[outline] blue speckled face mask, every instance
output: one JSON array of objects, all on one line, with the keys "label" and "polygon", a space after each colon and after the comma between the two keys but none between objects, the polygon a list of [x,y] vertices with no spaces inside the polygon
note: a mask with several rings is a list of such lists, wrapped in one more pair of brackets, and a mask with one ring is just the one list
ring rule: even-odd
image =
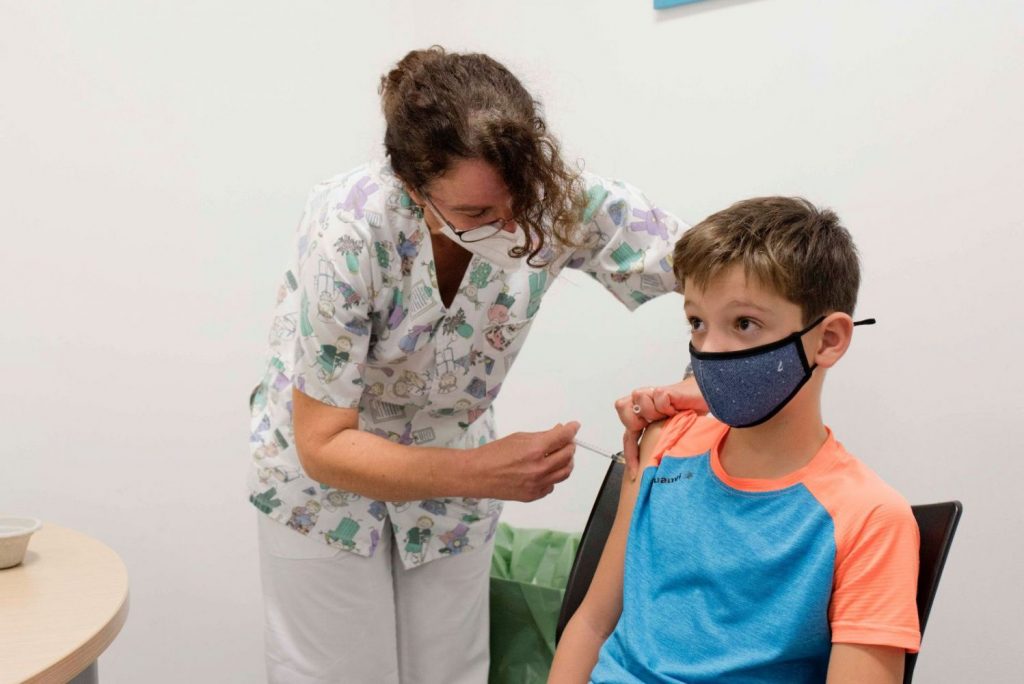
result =
[{"label": "blue speckled face mask", "polygon": [[[803,329],[772,343],[738,351],[714,353],[697,351],[690,343],[691,366],[700,390],[712,414],[720,421],[733,427],[742,428],[756,426],[775,416],[798,392],[810,378],[815,367],[808,363],[801,341],[802,336],[825,320],[823,315]],[[853,324],[873,324],[875,319],[867,319]]]}]

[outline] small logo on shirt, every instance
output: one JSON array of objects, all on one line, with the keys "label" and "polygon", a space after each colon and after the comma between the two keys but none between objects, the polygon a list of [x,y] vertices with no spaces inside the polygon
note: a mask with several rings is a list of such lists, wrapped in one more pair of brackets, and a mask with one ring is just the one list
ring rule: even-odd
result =
[{"label": "small logo on shirt", "polygon": [[680,473],[672,477],[655,477],[652,481],[653,484],[668,484],[673,483],[683,478],[688,480],[693,479],[694,473],[692,472]]}]

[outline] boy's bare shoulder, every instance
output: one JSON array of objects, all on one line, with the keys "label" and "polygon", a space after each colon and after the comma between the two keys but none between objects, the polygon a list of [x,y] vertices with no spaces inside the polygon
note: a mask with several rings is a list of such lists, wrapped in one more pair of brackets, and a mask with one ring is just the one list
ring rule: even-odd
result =
[{"label": "boy's bare shoulder", "polygon": [[651,424],[645,431],[640,443],[640,458],[642,466],[659,465],[663,455],[684,456],[694,456],[702,454],[712,447],[728,427],[709,415],[699,414],[692,411],[684,411],[672,417]]}]

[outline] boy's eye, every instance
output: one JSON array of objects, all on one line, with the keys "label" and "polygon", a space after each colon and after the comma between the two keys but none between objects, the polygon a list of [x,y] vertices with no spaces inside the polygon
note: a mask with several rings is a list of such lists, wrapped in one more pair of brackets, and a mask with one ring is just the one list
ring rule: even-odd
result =
[{"label": "boy's eye", "polygon": [[751,319],[747,318],[741,318],[737,320],[737,328],[742,331],[749,331],[756,327],[757,323]]},{"label": "boy's eye", "polygon": [[691,333],[695,333],[700,332],[703,326],[703,322],[701,319],[694,317],[689,317],[688,321],[690,325]]},{"label": "boy's eye", "polygon": [[476,212],[460,212],[465,216],[469,218],[479,218],[485,215],[486,211],[485,210],[481,210]]}]

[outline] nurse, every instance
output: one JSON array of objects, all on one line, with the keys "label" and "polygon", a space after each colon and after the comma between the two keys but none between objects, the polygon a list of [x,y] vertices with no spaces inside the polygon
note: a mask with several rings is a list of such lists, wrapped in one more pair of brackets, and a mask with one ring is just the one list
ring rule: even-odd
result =
[{"label": "nurse", "polygon": [[[630,309],[675,287],[668,255],[684,226],[628,185],[579,172],[564,162],[533,98],[507,69],[484,54],[455,54],[436,48],[408,53],[381,81],[386,156],[313,187],[300,222],[271,327],[269,364],[252,400],[250,501],[258,510],[268,676],[271,682],[482,683],[488,678],[488,576],[493,537],[504,500],[531,501],[545,496],[572,472],[576,423],[556,424],[546,431],[497,437],[492,406],[552,283],[564,268],[582,269]],[[634,422],[656,417],[655,394],[641,390],[620,413]],[[685,403],[688,389],[674,391]]]}]

